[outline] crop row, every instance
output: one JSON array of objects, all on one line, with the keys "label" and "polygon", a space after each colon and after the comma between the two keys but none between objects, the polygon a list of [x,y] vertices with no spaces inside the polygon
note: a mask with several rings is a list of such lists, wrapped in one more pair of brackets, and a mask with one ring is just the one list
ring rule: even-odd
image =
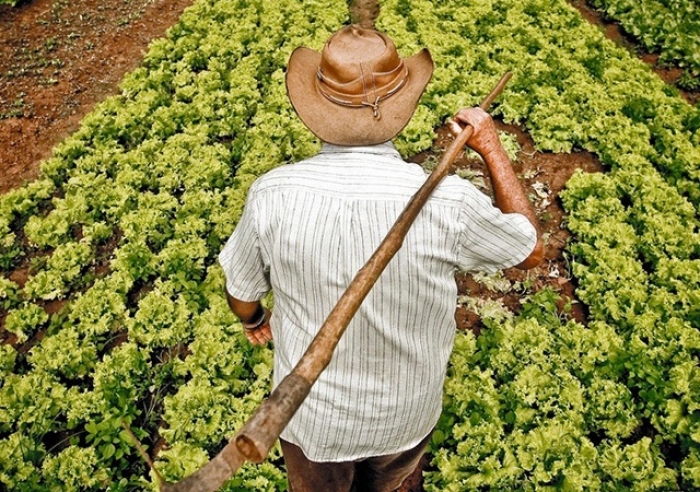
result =
[{"label": "crop row", "polygon": [[659,61],[666,64],[683,67],[686,71],[679,81],[680,86],[690,89],[700,89],[700,38],[698,34],[698,25],[700,25],[700,10],[697,3],[691,0],[592,0],[591,4],[604,12],[610,18],[620,22],[625,31],[633,36],[648,51],[660,54]]},{"label": "crop row", "polygon": [[[121,424],[124,420],[149,448],[167,479],[174,480],[193,471],[221,447],[268,391],[271,351],[248,346],[222,295],[223,278],[214,258],[240,215],[249,184],[267,169],[312,154],[319,145],[293,114],[284,90],[284,66],[292,49],[301,44],[316,48],[345,21],[346,2],[222,0],[195,3],[165,38],[152,44],[142,66],[124,79],[121,95],[102,103],[43,165],[42,178],[0,198],[0,307],[7,313],[4,326],[12,341],[0,346],[0,483],[14,490],[91,489],[129,490],[147,486],[146,472]],[[414,118],[396,142],[404,156],[430,147],[435,126],[461,106],[476,104],[506,69],[515,73],[496,110],[505,120],[525,126],[540,149],[564,153],[580,147],[598,153],[609,173],[574,176],[564,197],[578,241],[570,247],[582,297],[592,315],[589,327],[563,320],[554,312],[555,295],[548,291],[534,294],[519,318],[493,308],[481,314],[490,327],[479,339],[460,334],[449,370],[445,411],[433,443],[436,470],[426,479],[429,490],[499,489],[688,490],[700,487],[696,422],[700,390],[694,382],[697,361],[698,239],[700,116],[628,53],[608,42],[563,0],[440,1],[386,0],[378,23],[407,56],[428,45],[436,61],[436,72]],[[231,482],[235,490],[281,490],[284,480],[274,458],[260,467],[246,469]],[[17,272],[29,272],[27,282],[17,280]]]}]

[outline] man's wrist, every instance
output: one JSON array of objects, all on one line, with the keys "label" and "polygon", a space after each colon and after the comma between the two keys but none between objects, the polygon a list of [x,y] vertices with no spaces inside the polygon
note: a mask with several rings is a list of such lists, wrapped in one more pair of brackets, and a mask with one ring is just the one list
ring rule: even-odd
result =
[{"label": "man's wrist", "polygon": [[264,325],[266,321],[268,313],[266,309],[261,305],[259,304],[255,312],[249,320],[241,320],[242,323],[245,329],[249,331],[253,331],[258,329]]},{"label": "man's wrist", "polygon": [[500,164],[505,161],[510,165],[510,160],[508,157],[508,155],[502,147],[501,145],[497,147],[493,147],[483,154],[481,154],[484,161],[488,164]]}]

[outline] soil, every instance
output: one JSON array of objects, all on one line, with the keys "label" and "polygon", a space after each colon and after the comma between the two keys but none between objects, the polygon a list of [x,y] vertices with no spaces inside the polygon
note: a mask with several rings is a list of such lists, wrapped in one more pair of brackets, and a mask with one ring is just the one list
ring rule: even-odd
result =
[{"label": "soil", "polygon": [[38,176],[39,162],[50,156],[52,148],[78,127],[81,120],[98,102],[118,92],[118,85],[125,73],[137,67],[151,40],[162,37],[167,28],[175,24],[185,8],[192,4],[194,0],[31,0],[14,7],[0,4],[0,194]]},{"label": "soil", "polygon": [[[0,4],[0,194],[37,177],[40,162],[49,156],[53,147],[78,127],[81,120],[100,101],[117,92],[123,75],[138,66],[151,40],[162,36],[194,0],[30,0],[14,8]],[[497,122],[499,129],[515,135],[522,149],[516,169],[536,203],[546,243],[546,258],[540,267],[528,273],[511,268],[503,274],[508,280],[522,282],[527,277],[536,290],[548,285],[563,294],[562,309],[567,300],[574,301],[569,316],[583,324],[586,320],[585,310],[575,302],[575,281],[567,275],[568,267],[563,252],[569,239],[568,231],[563,227],[564,213],[558,195],[574,171],[602,172],[601,165],[593,155],[585,152],[558,154],[536,152],[531,137],[519,128]],[[515,312],[519,309],[519,295],[491,291],[469,275],[457,275],[460,294],[500,300]],[[606,23],[600,14],[590,8],[581,0],[571,0],[585,18],[601,27],[610,38],[636,52],[635,46],[615,23]],[[438,158],[451,141],[445,128],[438,130],[434,150],[414,157],[415,163]],[[479,316],[460,306],[455,315],[459,329],[479,332],[481,327]],[[404,492],[419,492],[423,490],[421,471],[430,467],[427,456],[400,490]],[[478,161],[460,158],[455,167],[485,173],[483,165]],[[673,83],[679,75],[679,70],[655,67],[665,82]],[[12,279],[22,284],[27,271],[15,271]],[[642,59],[655,66],[657,56],[639,53]],[[682,93],[692,103],[698,102],[698,94]]]}]

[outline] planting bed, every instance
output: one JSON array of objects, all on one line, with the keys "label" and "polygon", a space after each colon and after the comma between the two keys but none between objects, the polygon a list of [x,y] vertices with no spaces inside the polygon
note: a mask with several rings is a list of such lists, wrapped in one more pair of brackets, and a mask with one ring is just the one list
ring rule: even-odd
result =
[{"label": "planting bed", "polygon": [[82,117],[99,101],[116,92],[123,75],[138,65],[150,41],[164,35],[167,28],[173,25],[192,0],[110,0],[100,1],[30,0],[15,7],[0,5],[0,193],[36,177],[40,161],[50,155],[51,150],[59,141],[77,128]]}]

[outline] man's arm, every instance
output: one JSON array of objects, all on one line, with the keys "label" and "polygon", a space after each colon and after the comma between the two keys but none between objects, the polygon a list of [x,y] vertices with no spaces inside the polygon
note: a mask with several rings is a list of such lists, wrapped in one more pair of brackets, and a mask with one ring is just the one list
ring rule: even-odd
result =
[{"label": "man's arm", "polygon": [[461,131],[463,125],[468,124],[474,128],[474,133],[466,144],[481,155],[488,169],[494,192],[496,206],[504,213],[519,213],[525,216],[535,228],[537,232],[537,241],[535,247],[528,257],[515,267],[522,269],[531,269],[540,264],[544,256],[544,247],[536,213],[514,171],[510,160],[501,144],[491,116],[479,108],[466,108],[461,110],[455,115],[451,130],[456,134]]},{"label": "man's arm", "polygon": [[248,302],[237,299],[232,296],[226,290],[226,295],[229,306],[233,313],[240,319],[244,326],[245,333],[249,341],[255,345],[265,344],[273,338],[269,324],[270,312],[262,306],[259,301]]}]

